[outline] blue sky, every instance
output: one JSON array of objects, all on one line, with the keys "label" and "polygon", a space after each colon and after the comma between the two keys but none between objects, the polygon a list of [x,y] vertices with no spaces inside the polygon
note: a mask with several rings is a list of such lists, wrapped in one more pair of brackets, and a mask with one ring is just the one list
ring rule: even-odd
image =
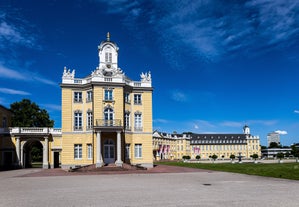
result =
[{"label": "blue sky", "polygon": [[76,70],[76,77],[86,77],[98,64],[97,47],[110,31],[111,39],[119,45],[119,66],[132,80],[139,80],[141,72],[151,71],[154,89],[153,100],[153,129],[165,132],[226,133],[242,133],[242,125],[249,124],[252,134],[260,136],[262,145],[266,145],[266,134],[275,130],[281,133],[281,141],[283,145],[289,145],[299,140],[299,0],[256,0],[252,1],[192,0],[188,1],[172,0],[140,0],[95,0],[55,1],[5,0],[0,2],[0,104],[9,107],[12,102],[28,98],[47,110],[55,121],[55,127],[61,127],[60,103],[61,99],[61,91],[59,86],[64,66]]}]

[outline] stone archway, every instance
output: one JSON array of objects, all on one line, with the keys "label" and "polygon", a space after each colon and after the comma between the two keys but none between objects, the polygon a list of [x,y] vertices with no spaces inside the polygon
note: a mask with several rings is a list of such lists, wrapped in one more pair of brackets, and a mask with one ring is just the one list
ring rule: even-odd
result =
[{"label": "stone archway", "polygon": [[43,152],[44,148],[43,145],[39,139],[29,139],[23,144],[22,149],[23,154],[22,157],[22,163],[24,168],[29,168],[33,167],[42,168],[43,166]]}]

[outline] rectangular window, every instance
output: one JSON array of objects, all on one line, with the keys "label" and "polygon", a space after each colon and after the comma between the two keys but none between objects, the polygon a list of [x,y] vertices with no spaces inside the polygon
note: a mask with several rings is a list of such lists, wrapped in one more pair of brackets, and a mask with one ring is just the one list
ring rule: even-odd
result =
[{"label": "rectangular window", "polygon": [[87,112],[87,127],[86,125],[87,130],[92,129],[93,125],[92,114],[92,112]]},{"label": "rectangular window", "polygon": [[82,159],[82,144],[75,144],[74,147],[74,159]]},{"label": "rectangular window", "polygon": [[92,144],[87,144],[87,159],[92,159],[93,155]]},{"label": "rectangular window", "polygon": [[125,149],[126,150],[125,153],[125,157],[126,159],[130,159],[130,144],[126,144]]},{"label": "rectangular window", "polygon": [[87,91],[87,92],[86,96],[87,94],[86,101],[87,102],[91,102],[92,100],[92,91]]},{"label": "rectangular window", "polygon": [[125,93],[125,103],[130,103],[130,94],[129,93]]},{"label": "rectangular window", "polygon": [[124,125],[126,130],[131,130],[130,123],[130,114],[129,113],[125,113]]},{"label": "rectangular window", "polygon": [[135,114],[135,131],[142,131],[142,114]]},{"label": "rectangular window", "polygon": [[82,113],[80,112],[75,112],[74,115],[74,130],[82,130]]},{"label": "rectangular window", "polygon": [[113,90],[111,89],[105,89],[104,96],[104,100],[107,101],[112,101],[113,99]]},{"label": "rectangular window", "polygon": [[74,92],[74,101],[75,103],[82,102],[82,92]]},{"label": "rectangular window", "polygon": [[142,94],[134,94],[134,104],[138,105],[142,104],[141,95]]},{"label": "rectangular window", "polygon": [[112,53],[110,53],[106,52],[105,55],[105,62],[107,62],[111,63],[112,61]]},{"label": "rectangular window", "polygon": [[134,150],[135,154],[135,158],[142,158],[142,144],[135,144],[135,149]]},{"label": "rectangular window", "polygon": [[2,122],[2,127],[5,128],[7,127],[7,121],[6,117],[3,117]]}]

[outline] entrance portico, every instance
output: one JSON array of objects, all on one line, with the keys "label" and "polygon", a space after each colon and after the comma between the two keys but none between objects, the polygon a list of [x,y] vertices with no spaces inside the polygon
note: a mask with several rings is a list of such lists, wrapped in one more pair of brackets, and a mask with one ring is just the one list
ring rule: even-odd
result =
[{"label": "entrance portico", "polygon": [[[115,160],[115,144],[114,146],[115,134],[116,136],[116,160],[115,162],[116,166],[122,166],[123,162],[121,157],[122,153],[121,149],[122,149],[121,145],[122,145],[121,135],[123,128],[120,124],[120,120],[109,120],[109,124],[106,120],[97,120],[97,124],[94,128],[96,135],[96,167],[101,167],[105,165],[103,164],[108,164]],[[104,156],[103,158],[103,154],[104,152]],[[104,145],[101,144],[103,143]]]}]

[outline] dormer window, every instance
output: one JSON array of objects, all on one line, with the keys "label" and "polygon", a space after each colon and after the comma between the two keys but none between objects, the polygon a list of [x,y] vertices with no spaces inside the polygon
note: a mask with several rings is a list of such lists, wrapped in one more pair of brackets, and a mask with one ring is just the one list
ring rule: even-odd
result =
[{"label": "dormer window", "polygon": [[110,52],[106,52],[105,55],[105,62],[110,63],[112,63],[112,53]]}]

